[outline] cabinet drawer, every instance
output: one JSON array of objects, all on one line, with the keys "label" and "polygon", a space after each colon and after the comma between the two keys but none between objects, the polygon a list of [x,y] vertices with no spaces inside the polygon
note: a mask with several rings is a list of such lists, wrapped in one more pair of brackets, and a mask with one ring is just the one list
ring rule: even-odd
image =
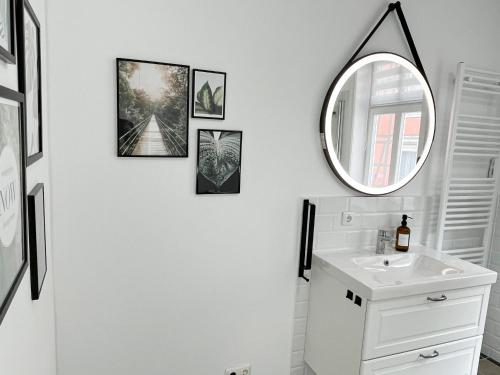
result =
[{"label": "cabinet drawer", "polygon": [[[472,288],[455,290],[382,301],[369,302],[367,306],[366,324],[363,345],[362,359],[366,360],[394,354],[483,334],[490,286]],[[431,301],[430,299],[443,299],[440,301]]]},{"label": "cabinet drawer", "polygon": [[[383,375],[387,374],[394,375],[477,375],[482,338],[481,336],[471,338],[465,339],[449,343],[425,348],[408,352],[362,362],[361,366],[360,375]],[[430,357],[425,358],[421,356]]]}]

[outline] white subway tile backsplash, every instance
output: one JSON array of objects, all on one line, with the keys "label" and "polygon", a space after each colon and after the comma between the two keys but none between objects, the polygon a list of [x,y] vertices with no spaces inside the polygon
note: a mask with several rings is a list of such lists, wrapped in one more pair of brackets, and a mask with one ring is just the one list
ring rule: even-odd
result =
[{"label": "white subway tile backsplash", "polygon": [[[490,305],[487,313],[488,318],[498,323],[500,323],[500,308],[496,307]],[[498,347],[499,349],[500,347],[500,346]]]},{"label": "white subway tile backsplash", "polygon": [[375,213],[373,214],[365,214],[361,215],[361,228],[364,229],[382,228],[382,226],[385,226],[385,222],[387,218],[386,215],[382,214]]},{"label": "white subway tile backsplash", "polygon": [[298,285],[296,292],[296,302],[301,302],[308,301],[309,297],[309,284],[304,284],[306,285]]},{"label": "white subway tile backsplash", "polygon": [[343,197],[319,197],[319,214],[334,213],[339,213],[347,210],[347,199],[349,198]]},{"label": "white subway tile backsplash", "polygon": [[493,348],[500,348],[500,338],[494,335],[489,333],[490,332],[485,332],[483,338],[483,343]]},{"label": "white subway tile backsplash", "polygon": [[308,305],[307,301],[303,301],[305,302],[297,302],[295,305],[295,318],[306,318],[308,313]]},{"label": "white subway tile backsplash", "polygon": [[301,278],[296,279],[298,280],[298,286],[304,286],[309,287],[309,284],[305,279]]},{"label": "white subway tile backsplash", "polygon": [[[402,217],[402,213],[376,213],[374,214],[368,213],[362,215],[362,229],[385,229],[396,230],[397,227],[401,225]],[[410,228],[414,227],[409,223]]]},{"label": "white subway tile backsplash", "polygon": [[363,231],[358,231],[348,232],[347,240],[349,244],[355,244],[353,248],[357,247],[362,246],[362,247],[371,245],[375,246],[377,238],[377,230],[367,230]]},{"label": "white subway tile backsplash", "polygon": [[499,307],[500,309],[500,294],[496,292],[492,291],[490,294],[490,299],[489,299],[491,307],[492,306]]},{"label": "white subway tile backsplash", "polygon": [[495,321],[491,319],[487,319],[486,322],[485,329],[491,334],[495,336],[500,337],[500,323],[496,322]]},{"label": "white subway tile backsplash", "polygon": [[333,231],[334,225],[334,216],[332,215],[316,215],[315,222],[315,230],[318,232],[329,232]]},{"label": "white subway tile backsplash", "polygon": [[417,199],[419,198],[415,197],[403,197],[403,205],[402,210],[405,211],[412,211],[417,209],[418,208]]},{"label": "white subway tile backsplash", "polygon": [[300,367],[293,367],[291,370],[291,375],[304,375],[304,367],[302,366],[298,366]]},{"label": "white subway tile backsplash", "polygon": [[497,248],[500,247],[496,244],[495,244],[493,245],[492,246],[492,251],[490,255],[489,264],[492,265],[500,266],[500,253]]},{"label": "white subway tile backsplash", "polygon": [[401,212],[402,208],[402,198],[400,197],[378,197],[377,200],[377,211],[380,212]]},{"label": "white subway tile backsplash", "polygon": [[[402,219],[402,213],[394,213],[390,214],[386,214],[388,222],[388,225],[395,229],[401,225]],[[414,226],[412,221],[410,220],[409,219],[408,226],[411,228],[415,227]]]},{"label": "white subway tile backsplash", "polygon": [[[418,226],[422,226],[424,220],[424,216],[422,212],[418,211],[404,211],[404,214],[406,214],[410,217],[408,220],[408,226],[413,227]],[[402,215],[393,214],[398,218],[399,223],[400,221],[401,223]]]},{"label": "white subway tile backsplash", "polygon": [[349,200],[349,207],[348,211],[356,212],[360,213],[371,212],[378,212],[377,205],[377,198],[371,197],[350,197]]},{"label": "white subway tile backsplash", "polygon": [[424,211],[428,208],[427,205],[428,205],[432,202],[432,198],[417,196],[414,196],[410,197],[403,197],[403,203],[402,210],[405,211]]},{"label": "white subway tile backsplash", "polygon": [[315,249],[335,249],[344,248],[348,246],[346,232],[321,232],[316,234],[316,244]]},{"label": "white subway tile backsplash", "polygon": [[305,340],[305,335],[296,335],[293,337],[292,350],[293,351],[300,351],[304,350]]},{"label": "white subway tile backsplash", "polygon": [[295,319],[294,326],[295,329],[294,332],[295,335],[304,335],[306,332],[307,323],[307,319],[305,318],[297,318],[299,319]]},{"label": "white subway tile backsplash", "polygon": [[298,367],[303,366],[304,362],[303,360],[304,358],[304,351],[294,351],[296,352],[292,352],[292,360],[291,367]]},{"label": "white subway tile backsplash", "polygon": [[[498,282],[491,286],[491,291],[495,293],[500,293],[500,283]],[[496,266],[489,265],[488,268],[500,274],[500,267]],[[495,319],[500,322],[500,312],[498,315],[498,319]],[[489,305],[491,309],[496,308],[496,306]]]},{"label": "white subway tile backsplash", "polygon": [[[493,230],[495,235],[496,236],[500,236],[500,220],[498,220],[495,222],[495,226]],[[498,216],[498,211],[497,214]]]}]

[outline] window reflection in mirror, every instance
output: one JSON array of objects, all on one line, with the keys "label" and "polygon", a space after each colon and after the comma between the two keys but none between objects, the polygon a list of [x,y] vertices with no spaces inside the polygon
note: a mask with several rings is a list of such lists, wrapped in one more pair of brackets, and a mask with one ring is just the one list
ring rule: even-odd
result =
[{"label": "window reflection in mirror", "polygon": [[417,77],[404,66],[392,61],[377,61],[361,67],[346,81],[337,98],[332,115],[332,138],[334,149],[341,164],[350,177],[362,184],[371,187],[385,187],[397,183],[413,172],[425,145],[428,129],[425,125],[428,111],[423,89]]}]

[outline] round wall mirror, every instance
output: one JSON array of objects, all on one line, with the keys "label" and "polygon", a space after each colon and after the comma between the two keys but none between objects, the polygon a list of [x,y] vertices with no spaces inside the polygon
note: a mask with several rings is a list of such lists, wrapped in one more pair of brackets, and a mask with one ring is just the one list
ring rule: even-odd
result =
[{"label": "round wall mirror", "polygon": [[405,185],[418,173],[429,154],[434,137],[435,127],[435,108],[431,90],[425,78],[415,65],[403,57],[389,53],[376,53],[360,58],[349,65],[340,73],[332,84],[324,102],[321,118],[321,134],[323,148],[327,159],[334,172],[345,184],[362,193],[373,195],[387,194],[397,190]]}]

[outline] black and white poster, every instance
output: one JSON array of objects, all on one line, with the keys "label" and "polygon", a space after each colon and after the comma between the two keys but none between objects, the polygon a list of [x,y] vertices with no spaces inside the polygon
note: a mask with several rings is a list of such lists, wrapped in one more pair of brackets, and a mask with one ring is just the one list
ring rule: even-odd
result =
[{"label": "black and white poster", "polygon": [[14,55],[14,33],[15,35],[14,27],[13,14],[14,0],[0,0],[0,58],[9,63],[14,64],[16,63],[16,59]]},{"label": "black and white poster", "polygon": [[20,103],[0,96],[0,322],[4,315],[17,286],[21,274],[27,265],[26,261],[24,237],[24,200],[23,177],[24,169],[22,156],[23,148],[21,144],[21,120]]},{"label": "black and white poster", "polygon": [[25,78],[26,122],[27,152],[28,158],[41,152],[40,131],[41,115],[39,95],[40,95],[38,61],[40,57],[38,44],[39,38],[38,33],[39,31],[37,25],[26,8],[24,10],[24,33],[25,39],[24,43],[25,49],[24,53],[25,59]]},{"label": "black and white poster", "polygon": [[198,132],[198,152],[197,175],[197,194],[228,194],[240,192],[241,169],[241,155],[242,135],[242,131],[200,129]]},{"label": "black and white poster", "polygon": [[213,71],[194,69],[193,72],[193,97],[192,118],[203,118],[224,120],[225,116],[226,88],[226,73]]},{"label": "black and white poster", "polygon": [[43,157],[42,126],[42,101],[41,78],[41,57],[40,34],[40,23],[35,13],[28,0],[22,0],[17,2],[17,17],[18,33],[17,37],[18,43],[19,67],[18,69],[19,81],[19,90],[25,94],[25,148],[27,165],[30,165]]}]

